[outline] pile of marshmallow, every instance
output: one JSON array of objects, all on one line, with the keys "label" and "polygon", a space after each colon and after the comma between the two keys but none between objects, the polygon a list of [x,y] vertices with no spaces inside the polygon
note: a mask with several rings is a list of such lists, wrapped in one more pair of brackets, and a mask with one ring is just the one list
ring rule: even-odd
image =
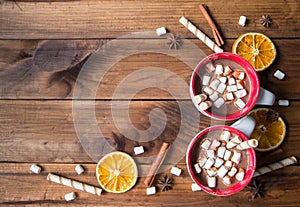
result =
[{"label": "pile of marshmallow", "polygon": [[[208,63],[206,66],[208,73],[203,76],[201,85],[203,93],[195,96],[194,98],[195,102],[199,105],[202,110],[206,110],[212,106],[212,104],[217,108],[219,108],[225,104],[225,103],[234,102],[234,105],[239,109],[243,109],[247,104],[241,99],[246,96],[247,96],[247,92],[245,82],[246,73],[240,70],[232,70],[227,64],[225,67],[221,64],[216,64],[215,67],[212,63]],[[206,99],[209,98],[209,100]]]},{"label": "pile of marshmallow", "polygon": [[223,131],[221,135],[219,140],[214,139],[213,141],[206,139],[201,143],[201,150],[206,150],[206,157],[200,157],[198,161],[194,165],[194,169],[197,174],[204,172],[206,176],[207,182],[208,187],[213,188],[217,187],[217,178],[221,179],[224,184],[228,186],[232,184],[234,180],[241,181],[244,179],[245,173],[245,169],[239,167],[242,157],[241,149],[243,150],[255,147],[258,145],[258,141],[254,139],[243,141],[240,137],[236,135],[232,135],[229,131]]}]

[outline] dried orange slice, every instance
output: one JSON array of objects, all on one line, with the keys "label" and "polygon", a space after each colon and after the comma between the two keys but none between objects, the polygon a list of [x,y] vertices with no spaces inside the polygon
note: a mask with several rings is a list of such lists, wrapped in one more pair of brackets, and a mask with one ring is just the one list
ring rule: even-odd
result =
[{"label": "dried orange slice", "polygon": [[246,33],[239,36],[234,43],[232,47],[232,53],[234,53],[240,56],[249,61],[256,71],[261,71],[267,68],[272,64],[275,59],[276,55],[276,50],[275,46],[271,40],[266,36],[264,34],[258,33]]},{"label": "dried orange slice", "polygon": [[253,117],[256,121],[256,125],[254,130],[250,138],[253,139],[257,139],[258,141],[258,145],[256,149],[258,151],[268,151],[272,150],[276,148],[283,142],[286,132],[286,126],[283,120],[274,110],[266,108],[259,108],[252,110],[249,114],[249,116]]},{"label": "dried orange slice", "polygon": [[96,170],[97,179],[101,187],[108,192],[117,193],[122,193],[127,191],[131,189],[135,184],[137,180],[138,173],[137,166],[133,158],[127,154],[122,152],[116,151],[117,152],[112,152],[106,155],[100,159],[97,165]]}]

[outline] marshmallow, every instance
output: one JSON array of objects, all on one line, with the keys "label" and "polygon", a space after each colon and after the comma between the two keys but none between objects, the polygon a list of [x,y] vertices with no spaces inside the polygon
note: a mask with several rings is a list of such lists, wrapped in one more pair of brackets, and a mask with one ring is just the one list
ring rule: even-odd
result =
[{"label": "marshmallow", "polygon": [[238,98],[242,98],[246,96],[247,95],[247,91],[244,89],[240,89],[242,90],[239,90],[235,92],[234,91],[234,95]]},{"label": "marshmallow", "polygon": [[217,79],[213,80],[210,84],[210,88],[214,90],[216,90],[220,83],[221,82]]},{"label": "marshmallow", "polygon": [[220,82],[225,84],[227,81],[227,77],[221,76],[217,78],[221,81]]},{"label": "marshmallow", "polygon": [[221,97],[220,97],[214,102],[214,106],[218,108],[219,108],[223,105],[225,104],[225,100]]},{"label": "marshmallow", "polygon": [[233,162],[237,164],[239,164],[241,159],[241,153],[240,153],[235,150],[234,149],[233,154],[231,160]]},{"label": "marshmallow", "polygon": [[167,32],[165,27],[159,27],[161,28],[157,28],[156,31],[157,35],[160,36],[166,34]]},{"label": "marshmallow", "polygon": [[148,187],[146,190],[146,195],[152,195],[156,193],[156,189],[154,185],[153,187]]},{"label": "marshmallow", "polygon": [[210,73],[214,72],[215,70],[215,69],[214,65],[210,62],[208,64],[207,62],[206,69],[207,67],[207,72]]},{"label": "marshmallow", "polygon": [[224,163],[224,160],[218,157],[217,157],[214,164],[215,167],[218,168]]},{"label": "marshmallow", "polygon": [[240,16],[238,23],[239,25],[244,26],[245,26],[246,22],[246,17],[244,16]]},{"label": "marshmallow", "polygon": [[194,166],[196,173],[199,173],[197,174],[201,173],[202,169],[200,168],[199,163],[195,163],[197,164],[194,164]]},{"label": "marshmallow", "polygon": [[216,186],[216,177],[212,177],[208,176],[207,179],[208,187],[213,188],[217,187]]},{"label": "marshmallow", "polygon": [[211,167],[213,168],[206,170],[206,173],[211,177],[216,175],[217,173],[217,169],[215,167]]},{"label": "marshmallow", "polygon": [[177,176],[181,176],[180,175],[182,171],[182,169],[176,167],[172,167],[170,173]]},{"label": "marshmallow", "polygon": [[226,167],[229,169],[231,169],[232,165],[233,167],[233,162],[228,160],[227,160],[224,165]]},{"label": "marshmallow", "polygon": [[243,72],[241,72],[238,77],[239,80],[243,80],[245,77],[245,73]]},{"label": "marshmallow", "polygon": [[225,100],[228,101],[234,100],[234,98],[233,93],[228,93],[226,94],[225,95]]},{"label": "marshmallow", "polygon": [[238,99],[235,101],[235,105],[240,109],[243,109],[246,105],[244,101],[242,99]]},{"label": "marshmallow", "polygon": [[228,173],[229,176],[232,177],[237,173],[237,168],[233,166],[229,172]]},{"label": "marshmallow", "polygon": [[234,77],[230,77],[228,80],[228,84],[231,85],[235,85],[236,83],[236,79]]},{"label": "marshmallow", "polygon": [[216,91],[220,93],[223,94],[226,88],[226,84],[221,82],[216,90],[218,90]]},{"label": "marshmallow", "polygon": [[193,192],[197,191],[201,191],[202,190],[200,186],[195,183],[192,183],[191,186],[191,188]]},{"label": "marshmallow", "polygon": [[227,167],[223,165],[223,166],[220,167],[217,173],[218,176],[222,178],[227,174],[228,170],[228,168]]},{"label": "marshmallow", "polygon": [[199,107],[203,110],[207,110],[208,109],[212,106],[212,103],[210,101],[206,101],[201,103],[200,103]]},{"label": "marshmallow", "polygon": [[224,156],[224,160],[230,160],[230,159],[232,152],[230,150],[226,150]]},{"label": "marshmallow", "polygon": [[232,74],[235,79],[243,80],[245,77],[245,73],[241,71],[234,71],[233,74]]},{"label": "marshmallow", "polygon": [[215,160],[212,158],[208,158],[205,163],[203,167],[205,169],[210,169],[214,164]]},{"label": "marshmallow", "polygon": [[210,95],[214,92],[211,88],[207,87],[205,87],[203,91],[209,95]]},{"label": "marshmallow", "polygon": [[218,148],[217,152],[217,156],[221,158],[223,158],[226,150],[227,149],[223,146],[222,146]]},{"label": "marshmallow", "polygon": [[211,101],[214,101],[219,97],[217,92],[216,91],[211,95],[209,97]]},{"label": "marshmallow", "polygon": [[256,147],[258,146],[258,141],[255,139],[252,139],[245,141],[236,146],[236,147],[238,150],[242,150]]},{"label": "marshmallow", "polygon": [[245,88],[245,84],[243,80],[238,80],[236,81],[237,85],[237,89],[244,89]]},{"label": "marshmallow", "polygon": [[242,142],[242,140],[239,136],[235,136],[226,144],[226,148],[229,149],[230,149],[236,146]]},{"label": "marshmallow", "polygon": [[214,150],[210,150],[212,149],[206,151],[207,157],[212,158],[214,158],[215,154]]},{"label": "marshmallow", "polygon": [[135,155],[143,154],[144,153],[144,149],[143,146],[137,146],[139,147],[134,147],[134,151]]},{"label": "marshmallow", "polygon": [[222,143],[214,139],[210,147],[211,149],[216,150],[216,148],[220,146],[221,144]]},{"label": "marshmallow", "polygon": [[278,99],[278,105],[281,106],[289,106],[289,100],[280,99],[279,101]]},{"label": "marshmallow", "polygon": [[77,166],[76,164],[75,170],[78,175],[82,174],[84,172],[84,168],[82,166],[78,164]]},{"label": "marshmallow", "polygon": [[216,74],[219,75],[223,74],[223,66],[221,64],[217,64],[219,65],[216,65]]},{"label": "marshmallow", "polygon": [[229,66],[226,66],[224,70],[224,71],[223,75],[226,76],[230,75],[233,71],[232,70]]},{"label": "marshmallow", "polygon": [[282,80],[285,76],[285,75],[282,71],[278,70],[274,73],[274,77],[275,77],[280,80]]},{"label": "marshmallow", "polygon": [[75,199],[76,197],[76,193],[74,192],[70,192],[72,193],[65,194],[65,196],[64,196],[66,201],[70,201]]},{"label": "marshmallow", "polygon": [[207,95],[205,94],[201,94],[194,96],[195,101],[198,105],[199,104],[207,99]]},{"label": "marshmallow", "polygon": [[211,144],[211,141],[210,141],[206,139],[201,145],[202,148],[208,150]]},{"label": "marshmallow", "polygon": [[30,168],[31,171],[36,174],[39,174],[41,171],[42,170],[40,166],[36,164],[32,164]]},{"label": "marshmallow", "polygon": [[239,168],[239,170],[237,174],[236,173],[235,177],[238,181],[242,181],[244,178],[245,174],[245,170],[241,168]]},{"label": "marshmallow", "polygon": [[207,159],[205,158],[200,158],[202,159],[198,160],[198,163],[200,167],[203,167]]},{"label": "marshmallow", "polygon": [[211,77],[209,76],[203,76],[202,81],[202,85],[207,86],[209,84]]},{"label": "marshmallow", "polygon": [[233,92],[237,91],[237,86],[235,85],[231,85],[227,86],[227,91],[229,92]]},{"label": "marshmallow", "polygon": [[230,185],[232,182],[232,178],[230,176],[226,175],[223,179],[224,180],[222,180],[225,185]]},{"label": "marshmallow", "polygon": [[228,142],[230,138],[231,134],[229,131],[223,131],[221,135],[220,136],[220,140],[223,141]]}]

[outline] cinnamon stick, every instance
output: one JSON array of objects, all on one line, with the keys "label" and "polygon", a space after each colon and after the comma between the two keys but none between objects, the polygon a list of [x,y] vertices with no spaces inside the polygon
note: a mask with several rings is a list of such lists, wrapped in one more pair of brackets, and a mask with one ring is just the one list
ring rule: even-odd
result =
[{"label": "cinnamon stick", "polygon": [[201,4],[199,6],[200,10],[209,24],[211,28],[216,42],[218,46],[220,46],[224,44],[224,42],[214,22],[210,16],[205,5]]},{"label": "cinnamon stick", "polygon": [[144,182],[147,187],[151,186],[159,169],[165,158],[169,145],[169,144],[164,142],[161,147],[159,152],[152,165],[144,181]]}]

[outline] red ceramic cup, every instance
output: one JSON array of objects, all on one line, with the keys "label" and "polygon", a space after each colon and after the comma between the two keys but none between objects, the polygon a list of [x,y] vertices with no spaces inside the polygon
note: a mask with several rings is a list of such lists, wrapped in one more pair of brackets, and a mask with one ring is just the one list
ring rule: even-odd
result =
[{"label": "red ceramic cup", "polygon": [[254,149],[247,149],[248,151],[247,167],[245,170],[245,175],[243,180],[232,186],[224,189],[218,189],[218,187],[214,188],[210,188],[201,181],[197,175],[195,171],[193,166],[197,161],[198,155],[194,154],[199,148],[204,135],[214,130],[225,130],[229,131],[233,134],[237,135],[243,139],[244,141],[249,139],[243,133],[238,130],[234,128],[229,126],[217,125],[218,126],[213,126],[205,129],[198,133],[192,140],[189,145],[187,149],[186,156],[186,162],[188,171],[192,179],[197,185],[201,187],[202,190],[210,194],[218,196],[228,196],[236,193],[240,191],[248,185],[252,178],[254,174],[256,166],[256,157]]},{"label": "red ceramic cup", "polygon": [[[212,54],[206,57],[197,65],[192,74],[190,82],[190,94],[194,104],[199,111],[203,114],[211,118],[218,120],[234,120],[242,117],[248,113],[252,109],[256,103],[259,96],[259,92],[260,88],[259,80],[256,72],[252,65],[248,61],[241,57],[232,53],[224,52],[222,53],[218,53]],[[243,67],[249,79],[250,85],[248,93],[249,93],[249,99],[244,108],[232,114],[227,114],[226,116],[218,115],[213,113],[208,110],[202,110],[199,106],[194,99],[196,93],[196,87],[200,87],[201,84],[199,80],[199,71],[202,70],[207,63],[218,60],[218,61],[223,59],[232,61]]]}]

